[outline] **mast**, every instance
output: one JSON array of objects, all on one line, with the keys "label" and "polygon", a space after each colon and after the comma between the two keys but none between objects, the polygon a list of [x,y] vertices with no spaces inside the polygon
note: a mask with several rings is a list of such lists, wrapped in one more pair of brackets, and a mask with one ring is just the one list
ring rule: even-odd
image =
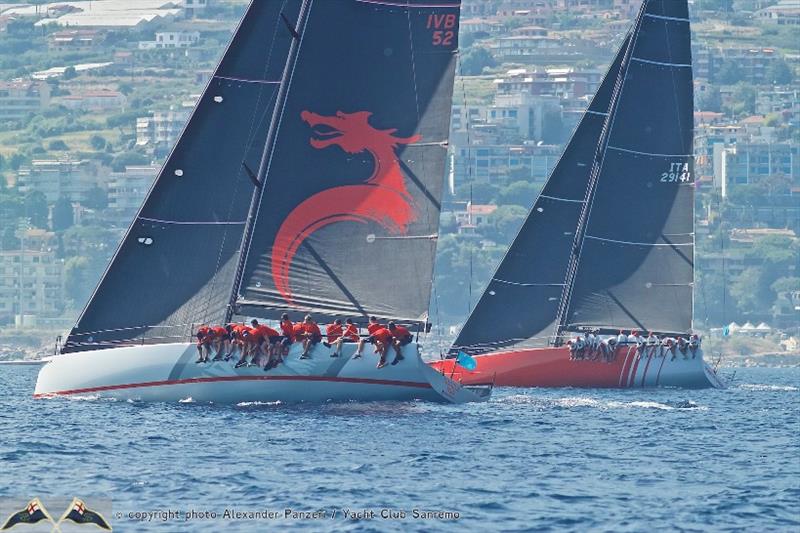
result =
[{"label": "mast", "polygon": [[608,144],[609,132],[615,117],[620,95],[627,73],[627,69],[639,32],[642,19],[647,7],[648,0],[644,0],[638,13],[633,32],[624,55],[614,88],[608,113],[604,122],[596,152],[584,201],[575,234],[571,250],[561,297],[554,325],[554,329],[551,344],[558,347],[561,343],[561,335],[566,325],[566,319],[574,286],[589,217],[605,155]]},{"label": "mast", "polygon": [[303,0],[295,27],[291,28],[285,16],[281,13],[282,18],[293,38],[285,65],[271,121],[255,181],[256,185],[252,196],[241,244],[237,267],[232,286],[228,305],[226,310],[224,323],[229,323],[235,313],[236,303],[242,278],[248,255],[258,211],[264,191],[265,179],[269,169],[274,146],[284,109],[292,77],[297,60],[309,13],[313,0]]}]

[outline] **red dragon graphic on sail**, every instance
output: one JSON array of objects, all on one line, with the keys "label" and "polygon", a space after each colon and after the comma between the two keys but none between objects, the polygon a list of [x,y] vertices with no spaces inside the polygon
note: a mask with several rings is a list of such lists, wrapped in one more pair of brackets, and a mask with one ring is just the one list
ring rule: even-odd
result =
[{"label": "red dragon graphic on sail", "polygon": [[309,140],[312,147],[319,149],[337,146],[349,155],[367,151],[374,159],[374,169],[372,175],[362,184],[340,186],[321,191],[305,200],[290,212],[277,232],[273,245],[271,264],[272,277],[276,288],[287,303],[292,304],[293,300],[290,284],[290,270],[293,259],[300,245],[313,233],[326,226],[343,221],[378,224],[392,235],[406,234],[410,223],[417,219],[412,198],[405,185],[405,180],[395,151],[399,146],[416,142],[422,139],[420,135],[404,138],[394,136],[396,129],[379,130],[369,124],[370,112],[362,111],[351,113],[338,112],[332,116],[325,116],[304,110],[300,116],[314,131],[316,137]]}]

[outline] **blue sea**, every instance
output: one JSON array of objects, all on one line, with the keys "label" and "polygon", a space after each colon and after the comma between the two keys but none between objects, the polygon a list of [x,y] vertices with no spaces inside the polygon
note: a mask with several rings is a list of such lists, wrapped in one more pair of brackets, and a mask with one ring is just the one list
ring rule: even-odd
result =
[{"label": "blue sea", "polygon": [[38,367],[0,367],[0,506],[5,515],[37,496],[56,519],[74,496],[112,522],[115,531],[161,531],[192,532],[297,530],[316,531],[797,531],[800,527],[800,368],[740,368],[728,390],[661,390],[497,389],[490,403],[452,406],[417,403],[330,404],[315,406],[265,405],[220,406],[194,403],[158,404],[119,402],[93,398],[41,400],[31,399]]}]

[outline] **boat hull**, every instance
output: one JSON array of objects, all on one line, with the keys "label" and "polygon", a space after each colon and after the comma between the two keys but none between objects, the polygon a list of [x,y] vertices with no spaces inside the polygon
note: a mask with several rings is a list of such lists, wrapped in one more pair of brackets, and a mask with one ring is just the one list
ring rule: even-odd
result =
[{"label": "boat hull", "polygon": [[617,349],[611,362],[600,360],[573,360],[567,347],[537,348],[493,353],[476,356],[477,368],[473,371],[468,371],[455,364],[453,359],[431,362],[434,368],[466,385],[489,384],[508,387],[570,387],[593,388],[628,388],[669,387],[696,388],[724,387],[714,371],[704,362],[702,353],[699,349],[693,358],[691,352],[685,356],[679,352],[674,355],[666,349],[649,349],[646,355],[638,358],[635,347],[622,346]]},{"label": "boat hull", "polygon": [[169,344],[123,347],[53,356],[40,370],[34,394],[35,398],[66,396],[91,396],[130,400],[172,402],[187,401],[233,404],[244,402],[281,402],[285,403],[343,401],[398,401],[419,400],[459,403],[487,400],[490,394],[489,389],[466,387],[428,366],[421,360],[417,344],[405,346],[403,352],[405,359],[395,366],[376,369],[377,358],[371,345],[366,345],[363,358],[353,359],[355,345],[344,345],[341,357],[331,358],[332,349],[321,343],[312,351],[310,359],[299,359],[303,346],[294,344],[284,363],[266,372],[259,366],[234,368],[233,360],[196,364],[197,350],[192,344]]}]

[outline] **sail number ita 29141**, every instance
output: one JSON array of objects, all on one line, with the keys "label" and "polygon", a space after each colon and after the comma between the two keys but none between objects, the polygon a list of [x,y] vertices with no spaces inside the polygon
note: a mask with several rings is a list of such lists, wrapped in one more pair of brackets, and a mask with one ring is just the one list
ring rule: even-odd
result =
[{"label": "sail number ita 29141", "polygon": [[670,167],[668,171],[661,174],[660,182],[670,183],[675,182],[687,183],[687,182],[691,181],[691,172],[688,163],[682,161],[670,163]]},{"label": "sail number ita 29141", "polygon": [[430,14],[427,18],[426,27],[431,30],[432,42],[433,46],[453,46],[456,35],[457,18],[455,14]]}]

